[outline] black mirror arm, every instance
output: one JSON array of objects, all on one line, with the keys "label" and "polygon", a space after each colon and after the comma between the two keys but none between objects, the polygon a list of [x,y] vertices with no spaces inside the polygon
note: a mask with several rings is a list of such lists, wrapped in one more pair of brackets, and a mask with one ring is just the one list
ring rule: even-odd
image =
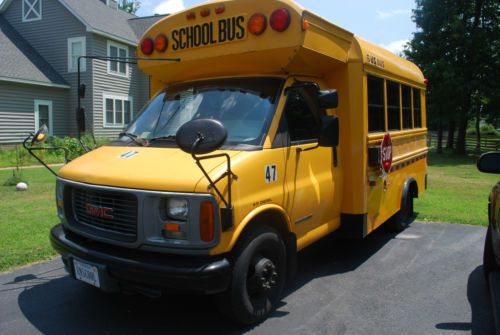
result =
[{"label": "black mirror arm", "polygon": [[[227,154],[222,154],[203,156],[197,156],[195,153],[198,146],[202,143],[203,139],[202,134],[198,134],[198,137],[193,144],[191,154],[193,158],[205,177],[209,182],[209,188],[213,189],[224,204],[225,208],[221,210],[221,218],[223,231],[226,231],[234,226],[233,219],[232,190],[232,180],[237,180],[237,176],[231,171],[231,157]],[[222,157],[226,158],[227,164],[227,171],[221,176],[214,181],[211,178],[201,163],[201,161]],[[219,189],[216,184],[227,176],[228,182],[228,196],[227,201]]]},{"label": "black mirror arm", "polygon": [[68,163],[69,161],[68,157],[69,153],[68,149],[64,147],[57,146],[49,147],[36,147],[28,146],[27,143],[34,135],[35,134],[31,133],[30,134],[23,142],[23,146],[29,153],[32,157],[33,157],[41,164],[50,171],[53,175],[57,177],[57,173],[44,162],[36,155],[35,155],[34,151],[47,150],[63,150],[64,152],[65,159],[65,163]]}]

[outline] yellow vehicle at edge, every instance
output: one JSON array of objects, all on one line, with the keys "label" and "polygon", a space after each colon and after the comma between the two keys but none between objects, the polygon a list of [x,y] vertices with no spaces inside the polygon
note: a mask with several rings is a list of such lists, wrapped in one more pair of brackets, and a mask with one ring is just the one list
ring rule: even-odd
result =
[{"label": "yellow vehicle at edge", "polygon": [[426,189],[427,162],[425,89],[426,81],[417,66],[345,30],[288,0],[239,0],[235,1],[211,1],[164,18],[146,32],[137,51],[140,69],[150,76],[151,100],[116,140],[67,164],[59,171],[56,189],[57,207],[62,223],[51,231],[51,243],[62,256],[68,271],[76,278],[107,291],[134,290],[152,296],[173,288],[215,295],[223,313],[242,323],[253,324],[266,318],[279,301],[286,280],[296,269],[296,252],[335,231],[347,237],[364,237],[386,222],[395,230],[404,230],[413,215],[413,200]]}]

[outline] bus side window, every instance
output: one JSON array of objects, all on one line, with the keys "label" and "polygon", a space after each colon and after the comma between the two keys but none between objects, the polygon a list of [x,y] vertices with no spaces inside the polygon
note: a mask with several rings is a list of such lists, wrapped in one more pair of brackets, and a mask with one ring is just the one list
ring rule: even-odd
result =
[{"label": "bus side window", "polygon": [[422,127],[421,106],[421,99],[420,90],[414,87],[413,92],[413,101],[414,121],[414,127],[416,128],[420,128]]},{"label": "bus side window", "polygon": [[384,91],[384,81],[383,79],[371,76],[368,76],[368,120],[369,132],[385,132],[385,114]]},{"label": "bus side window", "polygon": [[402,105],[403,111],[402,109],[403,115],[403,129],[411,129],[413,126],[412,122],[411,103],[411,89],[410,87],[406,85],[402,85]]},{"label": "bus side window", "polygon": [[286,116],[288,127],[288,131],[291,142],[317,141],[321,127],[321,122],[317,112],[318,108],[314,102],[314,100],[308,90],[304,89],[294,89],[289,91],[288,98],[285,108],[284,113]]},{"label": "bus side window", "polygon": [[388,126],[389,130],[401,130],[400,115],[400,95],[399,84],[391,81],[387,81],[387,93],[388,115]]}]

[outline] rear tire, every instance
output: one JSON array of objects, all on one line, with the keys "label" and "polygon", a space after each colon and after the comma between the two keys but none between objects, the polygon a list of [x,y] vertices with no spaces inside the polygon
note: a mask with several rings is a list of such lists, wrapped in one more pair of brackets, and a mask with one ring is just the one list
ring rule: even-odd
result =
[{"label": "rear tire", "polygon": [[486,280],[491,272],[499,270],[499,267],[497,263],[495,258],[492,239],[492,235],[491,226],[489,225],[488,227],[486,236],[485,240],[483,256],[483,269]]},{"label": "rear tire", "polygon": [[275,308],[280,299],[285,284],[286,274],[286,252],[285,246],[280,236],[274,229],[264,226],[259,226],[249,231],[242,239],[235,249],[231,284],[227,291],[216,297],[218,306],[222,314],[239,323],[250,325],[258,323],[266,319]]},{"label": "rear tire", "polygon": [[403,199],[401,208],[394,216],[389,219],[387,223],[387,227],[392,231],[396,232],[400,232],[404,231],[408,227],[412,220],[414,215],[414,211],[413,198],[412,193],[408,191],[405,199]]}]

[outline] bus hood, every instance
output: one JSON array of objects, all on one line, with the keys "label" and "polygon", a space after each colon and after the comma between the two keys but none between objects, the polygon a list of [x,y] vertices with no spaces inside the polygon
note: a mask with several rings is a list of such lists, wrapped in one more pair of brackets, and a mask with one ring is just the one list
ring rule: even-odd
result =
[{"label": "bus hood", "polygon": [[[194,192],[197,184],[204,178],[203,174],[192,157],[177,148],[146,148],[105,146],[86,154],[64,166],[59,172],[59,176],[64,179],[89,184],[125,188],[159,191],[182,192]],[[209,173],[226,162],[224,158],[205,160],[202,164]],[[238,151],[228,152],[231,157],[237,156]]]}]

